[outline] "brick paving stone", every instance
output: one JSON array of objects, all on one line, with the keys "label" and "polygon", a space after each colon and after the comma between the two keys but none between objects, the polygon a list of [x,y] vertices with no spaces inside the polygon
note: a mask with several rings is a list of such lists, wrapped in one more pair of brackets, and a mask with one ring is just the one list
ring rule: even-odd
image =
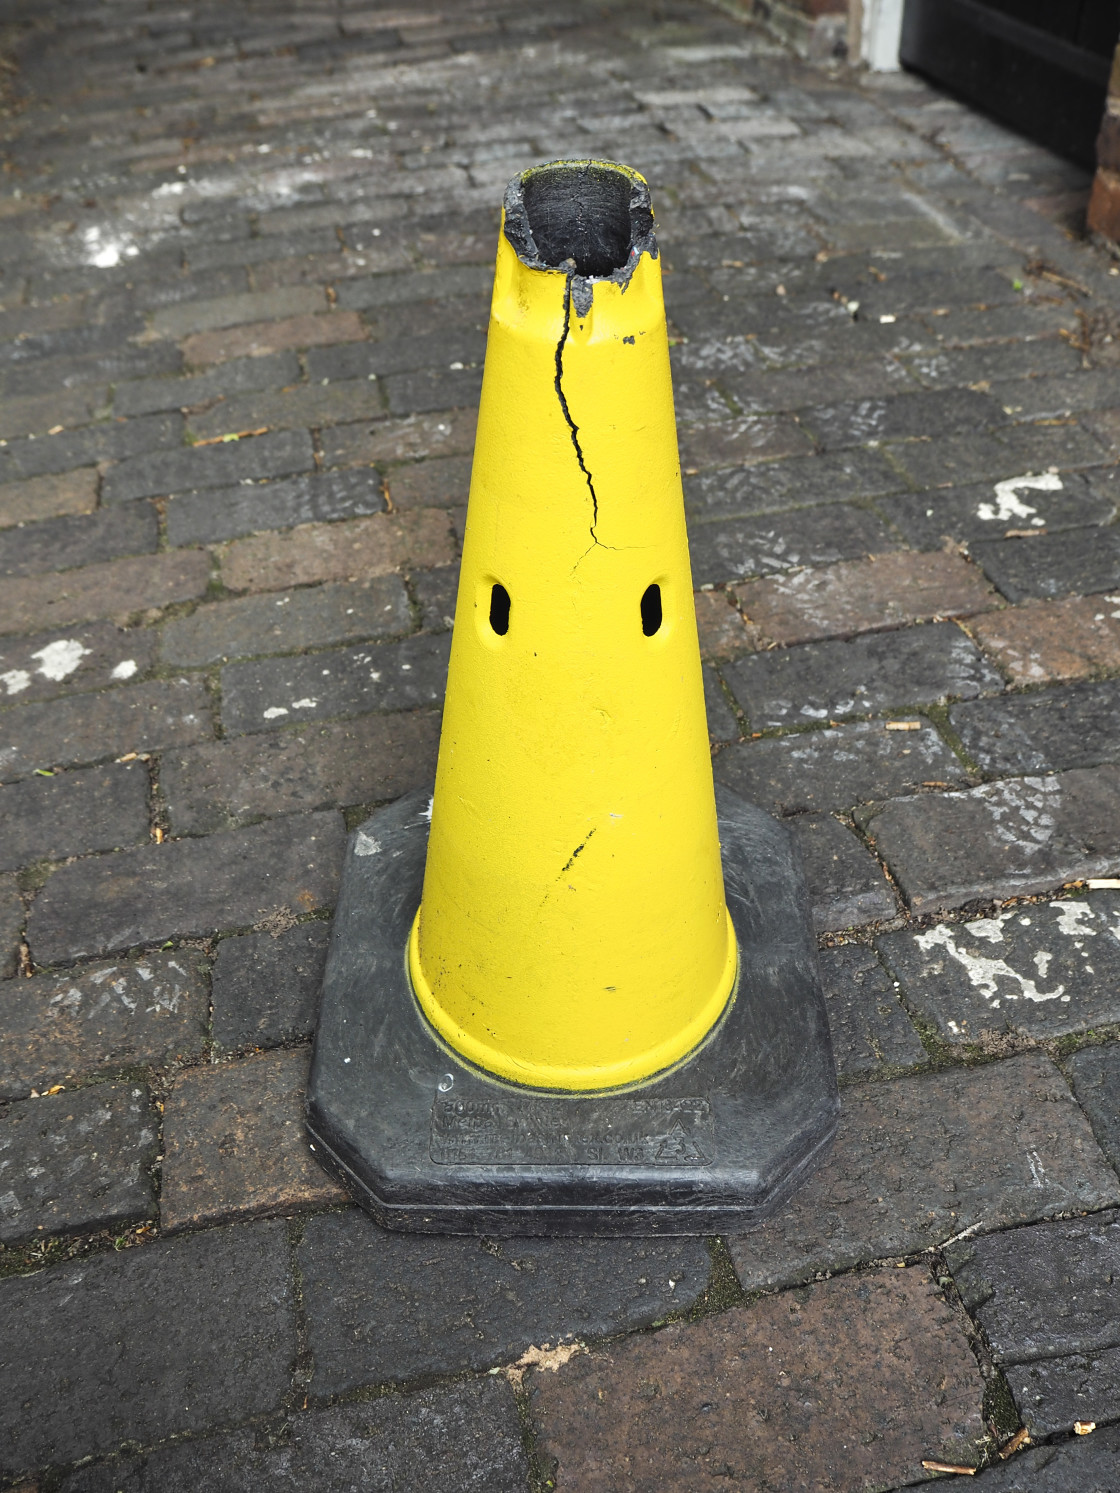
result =
[{"label": "brick paving stone", "polygon": [[757,647],[759,640],[757,630],[745,622],[735,603],[734,597],[726,591],[697,591],[694,595],[695,609],[701,652],[705,658],[726,659]]},{"label": "brick paving stone", "polygon": [[[1114,458],[1120,454],[1120,409],[1098,410],[1081,416],[1079,423],[1093,435]],[[1114,387],[1111,396],[1114,402],[1116,397]]]},{"label": "brick paving stone", "polygon": [[369,645],[311,655],[228,664],[222,671],[222,721],[228,735],[273,729],[277,725],[327,717],[364,714],[372,710],[406,710],[439,703],[443,698],[450,641],[446,635],[411,637],[398,642]]},{"label": "brick paving stone", "polygon": [[44,701],[15,707],[3,714],[4,743],[0,748],[0,772],[6,778],[21,776],[36,769],[80,764],[202,740],[213,736],[206,686],[196,680],[180,679],[154,682],[97,693],[81,693],[59,701]]},{"label": "brick paving stone", "polygon": [[145,1089],[129,1082],[97,1085],[74,1092],[25,1099],[0,1110],[0,1241],[7,1245],[32,1239],[39,1233],[50,1235],[111,1227],[153,1216],[155,1208],[152,1168],[157,1149],[160,1119]]},{"label": "brick paving stone", "polygon": [[338,524],[306,524],[285,534],[262,533],[233,541],[221,555],[222,582],[232,590],[275,590],[318,581],[348,579],[382,573],[403,566],[431,567],[448,564],[454,557],[454,539],[447,513],[432,509],[400,514],[380,513]]},{"label": "brick paving stone", "polygon": [[186,424],[188,436],[203,440],[264,426],[274,431],[283,429],[318,428],[359,420],[382,418],[381,395],[377,383],[363,379],[333,382],[327,388],[319,385],[298,385],[279,390],[267,390],[231,396],[205,410],[188,414]]},{"label": "brick paving stone", "polygon": [[727,699],[718,674],[712,665],[704,664],[703,669],[704,693],[709,737],[712,742],[734,742],[742,735],[740,724]]},{"label": "brick paving stone", "polygon": [[246,1429],[213,1438],[171,1444],[138,1457],[82,1468],[61,1482],[62,1493],[256,1493],[261,1488],[315,1488],[318,1493],[405,1493],[423,1468],[423,1480],[431,1487],[455,1489],[457,1493],[522,1493],[528,1484],[528,1468],[513,1391],[504,1377],[488,1377],[452,1386],[338,1406],[318,1412],[293,1412],[272,1433]]},{"label": "brick paving stone", "polygon": [[1116,601],[1106,597],[1070,597],[1054,602],[1032,603],[977,617],[969,622],[969,631],[1015,683],[1030,684],[1080,678],[1095,672],[1120,668],[1120,617]]},{"label": "brick paving stone", "polygon": [[226,1426],[275,1409],[287,1389],[296,1348],[285,1224],[276,1220],[82,1258],[0,1285],[0,1448],[0,1466],[9,1477],[47,1463],[62,1464],[113,1450],[123,1442],[147,1444],[175,1433]]},{"label": "brick paving stone", "polygon": [[704,468],[736,466],[761,461],[810,455],[813,449],[812,440],[791,417],[745,415],[706,425],[682,426],[679,435],[682,470],[692,476]]},{"label": "brick paving stone", "polygon": [[72,514],[90,513],[96,507],[98,490],[98,474],[95,466],[87,466],[74,471],[55,473],[0,485],[0,528]]},{"label": "brick paving stone", "polygon": [[122,462],[148,459],[143,453],[171,455],[181,439],[182,421],[178,414],[158,414],[139,417],[122,422],[112,421],[60,433],[41,440],[33,438],[5,442],[0,448],[0,478],[5,484],[51,473],[67,473],[77,468],[100,462]]},{"label": "brick paving stone", "polygon": [[189,334],[257,322],[327,311],[326,297],[320,287],[291,286],[262,292],[248,292],[209,299],[196,299],[156,308],[151,319],[151,329],[157,336],[178,339]]},{"label": "brick paving stone", "polygon": [[770,1298],[576,1357],[554,1374],[534,1371],[527,1382],[539,1456],[556,1487],[598,1493],[622,1489],[679,1493],[723,1481],[757,1488],[861,1490],[920,1480],[923,1457],[976,1466],[981,1448],[983,1380],[958,1325],[922,1267],[870,1272]]},{"label": "brick paving stone", "polygon": [[385,381],[390,415],[397,416],[477,406],[482,386],[482,367],[427,369],[391,377]]},{"label": "brick paving stone", "polygon": [[90,423],[98,410],[107,405],[107,390],[102,386],[87,386],[86,388],[60,391],[54,395],[35,395],[7,400],[0,416],[0,438],[16,438],[32,434],[39,438],[46,437],[51,429],[57,426],[72,428]]},{"label": "brick paving stone", "polygon": [[204,834],[259,817],[339,805],[370,805],[387,800],[434,780],[440,719],[433,711],[412,710],[388,715],[360,715],[351,721],[320,725],[307,722],[300,730],[248,736],[164,754],[161,770],[161,789],[175,834]]},{"label": "brick paving stone", "polygon": [[21,638],[7,638],[0,647],[0,663],[5,666],[0,674],[4,704],[16,698],[19,703],[103,687],[132,679],[148,671],[154,659],[156,638],[152,632],[140,629],[123,630],[106,623],[98,623]]},{"label": "brick paving stone", "polygon": [[201,1053],[208,1023],[209,997],[206,981],[197,959],[181,952],[155,954],[134,963],[99,964],[55,974],[46,973],[13,982],[4,992],[5,1043],[0,1051],[0,1099],[25,1099],[33,1088],[41,1092],[58,1083],[66,1084],[103,1069],[165,1066],[179,1058],[189,1059]]},{"label": "brick paving stone", "polygon": [[1003,682],[955,623],[934,623],[891,633],[866,635],[851,641],[831,641],[763,652],[722,666],[722,673],[755,731],[942,701],[951,698],[970,698],[1000,689]]},{"label": "brick paving stone", "polygon": [[163,629],[160,647],[162,660],[174,667],[196,667],[223,660],[386,636],[412,630],[412,616],[407,594],[400,578],[392,574],[352,583],[325,584],[314,589],[300,589],[280,595],[251,596],[204,607],[186,617],[172,619]]},{"label": "brick paving stone", "polygon": [[747,619],[768,642],[786,645],[897,627],[912,622],[966,615],[992,608],[999,600],[978,570],[958,555],[947,553],[925,554],[903,551],[747,582],[733,589]]},{"label": "brick paving stone", "polygon": [[1114,1417],[1120,1373],[1120,1216],[1106,1211],[1087,1218],[1040,1224],[991,1237],[960,1242],[946,1250],[946,1258],[966,1306],[978,1319],[1008,1379],[1023,1420],[1037,1437],[1070,1430],[1074,1420],[1101,1421]]},{"label": "brick paving stone", "polygon": [[0,876],[0,979],[7,979],[16,972],[20,932],[24,917],[24,911],[16,880],[13,876]]},{"label": "brick paving stone", "polygon": [[1084,467],[1102,464],[1105,454],[1100,444],[1077,426],[1012,426],[997,434],[978,432],[957,436],[946,436],[930,442],[892,443],[890,456],[915,487],[936,488],[1009,478],[1026,471],[1044,471],[1049,468]]},{"label": "brick paving stone", "polygon": [[402,510],[418,507],[447,507],[465,504],[469,490],[471,465],[470,458],[459,456],[433,458],[429,460],[392,467],[388,472],[387,487],[395,509]]},{"label": "brick paving stone", "polygon": [[189,377],[164,377],[121,381],[114,386],[113,409],[116,415],[132,415],[170,409],[186,410],[248,390],[278,388],[298,381],[301,375],[299,360],[295,353],[289,351],[267,356],[248,358],[218,365],[209,371]]},{"label": "brick paving stone", "polygon": [[861,508],[840,504],[798,509],[783,514],[692,524],[689,535],[694,584],[714,584],[810,565],[824,565],[890,550],[895,542],[881,519]]},{"label": "brick paving stone", "polygon": [[118,852],[109,878],[105,861],[86,858],[57,870],[33,902],[28,928],[28,941],[36,962],[45,964],[110,952],[175,937],[190,937],[251,925],[280,908],[303,914],[333,903],[345,836],[340,814],[327,812],[292,816],[236,832]]},{"label": "brick paving stone", "polygon": [[245,357],[259,357],[294,348],[303,348],[364,340],[369,335],[359,316],[350,310],[325,314],[307,314],[199,333],[186,337],[181,345],[184,358],[189,366],[196,368]]},{"label": "brick paving stone", "polygon": [[110,467],[102,482],[101,496],[103,503],[120,503],[144,497],[163,497],[194,488],[217,488],[249,480],[254,481],[312,471],[316,464],[310,436],[305,430],[265,433],[248,439],[202,446],[184,447],[123,460]]},{"label": "brick paving stone", "polygon": [[453,626],[457,597],[459,577],[459,566],[453,565],[413,573],[409,578],[410,590],[420,610],[421,626],[425,631],[441,631]]},{"label": "brick paving stone", "polygon": [[[902,364],[891,358],[873,358],[856,362],[794,372],[770,369],[720,375],[719,386],[731,397],[738,408],[751,413],[794,411],[823,406],[845,398],[872,399],[915,389]],[[674,379],[675,395],[679,387],[678,379]]]},{"label": "brick paving stone", "polygon": [[1091,893],[1086,899],[1056,901],[1017,908],[964,924],[943,923],[919,933],[902,932],[883,936],[877,944],[909,1002],[935,1024],[943,1040],[953,1043],[978,1041],[988,1034],[1012,1031],[1041,1040],[1120,1021],[1120,942],[1113,930],[1114,905],[1106,895]]},{"label": "brick paving stone", "polygon": [[[1044,529],[1049,533],[1112,522],[1117,510],[1117,471],[1110,467],[1099,473],[1025,474],[1025,482],[984,483],[917,493],[894,494],[877,500],[877,506],[897,526],[909,542],[923,549],[940,549],[946,537],[970,543],[1005,538],[1008,531]],[[1050,485],[1041,489],[1033,484],[1041,481]]]},{"label": "brick paving stone", "polygon": [[164,1107],[164,1158],[160,1202],[160,1222],[165,1233],[259,1215],[292,1212],[346,1201],[346,1191],[324,1171],[309,1147],[304,1120],[304,1101],[310,1052],[303,1048],[191,1069],[178,1077]]},{"label": "brick paving stone", "polygon": [[470,409],[431,414],[417,414],[401,419],[382,420],[376,424],[359,422],[350,426],[340,426],[324,431],[321,438],[324,462],[328,466],[366,465],[469,453],[473,447],[476,419],[476,411]]},{"label": "brick paving stone", "polygon": [[899,1001],[894,985],[872,950],[863,945],[851,944],[821,951],[820,967],[838,1072],[841,1078],[875,1076],[924,1064],[929,1058],[917,1033]]},{"label": "brick paving stone", "polygon": [[110,560],[125,555],[154,553],[158,542],[158,514],[149,504],[131,504],[86,515],[65,516],[0,533],[0,575],[8,577],[25,576]]},{"label": "brick paving stone", "polygon": [[999,900],[1053,890],[1070,881],[1114,874],[1120,862],[1120,769],[1108,764],[1094,769],[1076,769],[1055,776],[1008,779],[959,793],[930,795],[893,801],[867,819],[867,831],[896,877],[912,910],[921,915],[981,900]]},{"label": "brick paving stone", "polygon": [[845,1089],[838,1137],[819,1171],[807,1181],[783,1211],[753,1231],[728,1242],[741,1281],[747,1289],[785,1285],[811,1279],[817,1272],[845,1270],[865,1261],[903,1256],[940,1244],[975,1225],[986,1234],[1063,1212],[1097,1209],[1120,1202],[1120,1181],[1108,1166],[1058,1070],[1042,1055],[1027,1054],[974,1069],[953,1069]]},{"label": "brick paving stone", "polygon": [[932,783],[939,787],[963,786],[968,778],[962,766],[927,720],[906,716],[918,729],[902,731],[887,730],[884,721],[870,721],[742,743],[719,754],[714,763],[715,777],[747,799],[780,814],[851,809],[854,805],[913,793]]},{"label": "brick paving stone", "polygon": [[824,450],[864,444],[872,440],[890,440],[902,437],[943,437],[1005,424],[1008,420],[1000,404],[990,396],[964,388],[920,393],[902,393],[880,398],[864,397],[829,406],[802,410],[800,420]]},{"label": "brick paving stone", "polygon": [[104,851],[150,839],[149,780],[143,763],[94,767],[59,773],[51,777],[33,776],[0,789],[0,869],[15,869],[43,860],[56,860],[93,851]]},{"label": "brick paving stone", "polygon": [[981,701],[966,702],[953,708],[949,717],[967,752],[986,772],[1014,774],[1092,766],[1114,760],[1120,752],[1120,681],[1105,680]]},{"label": "brick paving stone", "polygon": [[[1081,356],[1065,339],[1037,339],[1028,343],[1010,342],[926,349],[913,354],[902,352],[900,359],[918,382],[933,387],[979,384],[996,380],[1005,380],[1001,393],[1010,394],[1012,381],[1017,384],[1046,375],[1074,372],[1081,368]],[[1005,402],[1014,403],[1010,397]]]},{"label": "brick paving stone", "polygon": [[1103,1046],[1083,1048],[1070,1059],[1069,1068],[1077,1100],[1088,1116],[1099,1144],[1115,1168],[1120,1172],[1120,1049],[1115,1042]]},{"label": "brick paving stone", "polygon": [[894,492],[907,485],[879,452],[852,450],[762,463],[740,468],[715,470],[684,477],[686,511],[692,521],[746,516],[816,504],[836,503]]},{"label": "brick paving stone", "polygon": [[298,1253],[312,1359],[311,1395],[328,1396],[361,1386],[401,1382],[427,1374],[447,1374],[512,1362],[529,1346],[555,1345],[572,1337],[601,1336],[649,1324],[695,1303],[708,1286],[711,1259],[701,1239],[485,1239],[407,1235],[380,1230],[362,1211],[351,1209],[309,1220]]},{"label": "brick paving stone", "polygon": [[201,551],[190,550],[117,559],[68,571],[61,575],[31,575],[6,581],[0,593],[0,632],[15,633],[68,625],[100,618],[128,615],[149,608],[160,608],[197,597],[207,589],[210,577],[210,557]]},{"label": "brick paving stone", "polygon": [[387,504],[375,473],[367,470],[311,472],[275,482],[247,483],[228,488],[207,489],[173,496],[167,505],[167,534],[170,545],[212,543],[267,529],[281,529],[314,522],[352,518],[382,512]]},{"label": "brick paving stone", "polygon": [[212,972],[213,1040],[228,1050],[275,1046],[284,1041],[308,1037],[314,1029],[329,940],[330,924],[315,920],[274,934],[258,933],[224,939],[219,946]]},{"label": "brick paving stone", "polygon": [[970,549],[977,562],[1002,593],[1013,603],[1031,599],[1050,599],[1070,593],[1094,593],[1120,587],[1120,528],[1094,527],[1019,539],[991,540],[973,544]]},{"label": "brick paving stone", "polygon": [[837,820],[826,814],[800,814],[787,821],[798,842],[807,880],[814,921],[818,933],[834,932],[892,917],[898,912],[894,894],[879,865],[853,833]]}]

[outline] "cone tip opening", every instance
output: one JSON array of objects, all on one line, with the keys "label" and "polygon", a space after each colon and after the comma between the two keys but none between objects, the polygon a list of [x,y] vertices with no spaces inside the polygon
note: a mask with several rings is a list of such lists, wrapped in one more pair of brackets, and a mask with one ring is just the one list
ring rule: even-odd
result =
[{"label": "cone tip opening", "polygon": [[531,267],[559,270],[585,278],[628,280],[642,251],[657,253],[649,191],[645,180],[634,170],[612,162],[593,160],[558,160],[530,168],[511,180],[505,195],[505,233],[521,260]]}]

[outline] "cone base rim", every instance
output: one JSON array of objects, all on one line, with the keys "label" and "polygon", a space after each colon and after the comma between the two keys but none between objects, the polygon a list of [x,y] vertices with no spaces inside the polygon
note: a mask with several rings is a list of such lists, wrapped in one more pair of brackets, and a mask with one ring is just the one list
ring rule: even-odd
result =
[{"label": "cone base rim", "polygon": [[348,847],[323,990],[307,1099],[308,1129],[320,1158],[383,1227],[427,1233],[573,1235],[709,1234],[751,1227],[782,1204],[827,1149],[837,1126],[839,1099],[808,902],[795,844],[784,826],[722,787],[716,790],[727,902],[740,950],[740,988],[706,1041],[681,1063],[643,1083],[612,1091],[529,1089],[489,1075],[458,1058],[428,1026],[411,992],[405,944],[421,895],[431,790],[419,791],[376,813],[363,829],[382,846],[381,854],[358,856],[359,831]]}]

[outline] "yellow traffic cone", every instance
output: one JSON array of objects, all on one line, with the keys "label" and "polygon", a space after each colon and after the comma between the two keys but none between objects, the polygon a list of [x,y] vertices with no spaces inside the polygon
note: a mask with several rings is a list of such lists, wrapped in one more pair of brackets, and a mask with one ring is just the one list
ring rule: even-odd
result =
[{"label": "yellow traffic cone", "polygon": [[308,1126],[318,1153],[384,1225],[438,1232],[604,1233],[717,1232],[745,1227],[774,1210],[829,1144],[838,1116],[836,1081],[803,877],[789,831],[712,781],[678,463],[659,263],[648,190],[638,173],[604,161],[557,161],[522,173],[506,193],[436,786],[380,810],[352,836],[343,870],[308,1090]]},{"label": "yellow traffic cone", "polygon": [[[508,193],[497,266],[422,905],[410,946],[410,973],[422,1010],[451,1047],[488,1071],[536,1087],[586,1090],[635,1083],[682,1059],[708,1033],[731,995],[737,967],[735,939],[725,905],[673,409],[659,258],[653,252],[648,190],[637,173],[595,162],[555,163],[523,174]],[[592,200],[607,231],[587,245],[562,239],[550,252],[535,237],[559,221],[573,192]],[[549,267],[549,259],[574,253],[576,273]]]}]

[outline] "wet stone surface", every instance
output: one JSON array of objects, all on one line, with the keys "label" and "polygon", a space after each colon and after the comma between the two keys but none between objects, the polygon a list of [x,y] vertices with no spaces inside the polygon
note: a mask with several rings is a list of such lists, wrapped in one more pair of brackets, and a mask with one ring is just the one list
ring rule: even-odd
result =
[{"label": "wet stone surface", "polygon": [[815,927],[818,933],[832,932],[876,922],[893,916],[898,911],[894,894],[879,865],[850,829],[831,816],[820,814],[804,814],[789,820],[789,827],[797,839],[806,874]]},{"label": "wet stone surface", "polygon": [[211,974],[214,1040],[227,1050],[273,1046],[287,1040],[309,1036],[314,1028],[329,940],[330,924],[320,920],[285,930],[279,934],[261,933],[226,939],[220,943]]},{"label": "wet stone surface", "polygon": [[261,731],[303,720],[361,714],[374,710],[405,710],[441,702],[444,690],[450,639],[444,636],[424,636],[392,643],[298,657],[228,665],[222,672],[222,716],[226,731],[235,734]]},{"label": "wet stone surface", "polygon": [[[657,1337],[641,1336],[575,1358],[555,1373],[535,1372],[528,1381],[533,1419],[540,1428],[539,1452],[556,1484],[596,1492],[626,1486],[686,1491],[718,1479],[749,1486],[854,1490],[889,1487],[920,1474],[921,1459],[930,1456],[976,1465],[983,1391],[979,1370],[953,1317],[921,1267],[833,1280],[693,1323],[672,1325]],[[855,1438],[850,1427],[871,1423],[876,1434]]]},{"label": "wet stone surface", "polygon": [[855,714],[863,714],[997,692],[1003,682],[959,628],[950,623],[934,623],[901,631],[861,637],[850,642],[834,641],[810,644],[753,655],[723,666],[721,671],[754,730],[793,726]]},{"label": "wet stone surface", "polygon": [[63,1480],[62,1493],[193,1493],[221,1489],[223,1493],[255,1493],[263,1487],[282,1489],[315,1488],[320,1493],[397,1493],[413,1485],[419,1468],[429,1486],[453,1488],[459,1493],[525,1493],[528,1471],[513,1392],[504,1378],[486,1378],[470,1383],[290,1415],[262,1434],[252,1429],[168,1446],[145,1455],[83,1469]]},{"label": "wet stone surface", "polygon": [[715,778],[753,802],[780,814],[851,809],[854,805],[915,793],[923,787],[965,786],[967,772],[930,723],[914,716],[900,717],[916,729],[892,730],[881,719],[735,745],[717,756],[714,765]]},{"label": "wet stone surface", "polygon": [[887,526],[876,516],[856,507],[839,504],[797,509],[776,518],[772,515],[692,524],[689,537],[693,578],[696,585],[725,582],[756,575],[764,575],[802,565],[821,565],[887,551],[895,545]]},{"label": "wet stone surface", "polygon": [[5,869],[148,841],[150,836],[149,779],[143,763],[88,768],[49,776],[33,776],[0,789],[0,865]]},{"label": "wet stone surface", "polygon": [[1057,1212],[1098,1208],[1120,1202],[1120,1182],[1106,1162],[1058,1070],[1042,1056],[1027,1055],[972,1070],[955,1070],[846,1089],[838,1135],[820,1170],[808,1180],[785,1209],[756,1230],[729,1241],[737,1271],[747,1290],[806,1281],[818,1271],[848,1269],[859,1261],[906,1255],[942,1242],[977,1224],[984,1233],[1039,1219]]},{"label": "wet stone surface", "polygon": [[126,1440],[147,1444],[176,1432],[226,1426],[276,1408],[288,1386],[290,1363],[295,1350],[286,1231],[282,1222],[266,1222],[247,1229],[209,1231],[203,1235],[75,1260],[32,1275],[0,1282],[0,1466],[8,1477],[47,1463],[66,1464],[88,1455],[110,1451]]},{"label": "wet stone surface", "polygon": [[1110,893],[1090,893],[1088,897],[1023,906],[964,923],[943,923],[918,933],[902,932],[880,936],[876,945],[901,986],[907,1002],[935,1024],[942,1039],[951,1043],[976,1042],[989,1033],[1012,1032],[1042,1040],[1120,1022],[1120,942],[1115,898]]},{"label": "wet stone surface", "polygon": [[1120,1172],[1120,1046],[1113,1042],[1101,1047],[1088,1047],[1073,1055],[1069,1066],[1075,1094],[1089,1118],[1100,1145],[1116,1169]]},{"label": "wet stone surface", "polygon": [[978,900],[1002,899],[1054,890],[1073,880],[1112,875],[1120,855],[1120,772],[1112,765],[1044,777],[1022,777],[984,785],[969,792],[896,800],[863,819],[868,833],[894,873],[911,908],[919,914],[954,908]]},{"label": "wet stone surface", "polygon": [[647,1324],[691,1306],[707,1287],[712,1262],[701,1239],[566,1240],[438,1238],[385,1232],[357,1209],[310,1220],[299,1249],[310,1346],[315,1365],[310,1392],[320,1397],[363,1386],[398,1382],[433,1373],[447,1374],[515,1361],[528,1347],[611,1333]]},{"label": "wet stone surface", "polygon": [[929,1060],[920,1038],[900,1002],[894,984],[871,948],[854,944],[821,951],[820,968],[838,1073],[840,1077],[867,1077],[918,1066]]},{"label": "wet stone surface", "polygon": [[200,1053],[207,1028],[209,999],[206,981],[197,959],[186,952],[158,953],[134,963],[99,964],[56,974],[45,973],[17,981],[3,991],[6,1041],[0,1046],[0,1098],[18,1098],[99,1070],[150,1065],[160,1068],[178,1058],[190,1059]]},{"label": "wet stone surface", "polygon": [[247,1058],[233,1063],[195,1068],[177,1078],[164,1110],[165,1155],[160,1202],[160,1221],[167,1232],[246,1217],[333,1205],[347,1199],[344,1190],[324,1172],[311,1151],[304,1126],[304,1099],[310,1050],[303,1048]]},{"label": "wet stone surface", "polygon": [[1120,757],[1120,682],[1109,680],[1085,683],[998,699],[966,702],[951,709],[950,720],[970,757],[986,772],[1001,774],[1023,774],[1094,766]]},{"label": "wet stone surface", "polygon": [[1120,1223],[1114,1210],[1075,1220],[1044,1223],[1002,1235],[951,1245],[945,1255],[966,1306],[976,1315],[1009,1381],[1023,1420],[1037,1436],[1070,1430],[1074,1421],[1104,1421],[1112,1417],[1120,1378]]},{"label": "wet stone surface", "polygon": [[281,909],[303,914],[333,904],[344,839],[344,826],[337,812],[295,816],[223,835],[168,843],[121,854],[114,879],[107,882],[97,861],[79,861],[56,872],[34,901],[28,927],[28,940],[39,963],[104,953],[168,939],[248,926]]},{"label": "wet stone surface", "polygon": [[151,1216],[155,1206],[151,1168],[156,1157],[159,1117],[145,1089],[130,1083],[103,1085],[26,1100],[0,1108],[0,1242],[7,1244],[32,1240],[39,1234],[51,1235],[114,1226]]},{"label": "wet stone surface", "polygon": [[1108,523],[1115,517],[1118,495],[1114,471],[1106,469],[1103,473],[1075,474],[1038,473],[958,488],[938,489],[919,494],[899,494],[882,498],[876,505],[898,526],[908,542],[922,549],[940,549],[946,536],[971,544],[1004,538],[1008,531],[1044,530],[1048,533]]}]

